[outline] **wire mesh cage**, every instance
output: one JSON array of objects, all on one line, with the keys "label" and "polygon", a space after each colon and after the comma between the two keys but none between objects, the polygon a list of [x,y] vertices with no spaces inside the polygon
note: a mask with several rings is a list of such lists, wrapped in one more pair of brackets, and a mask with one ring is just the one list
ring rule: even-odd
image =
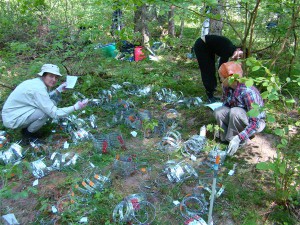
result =
[{"label": "wire mesh cage", "polygon": [[107,135],[103,134],[96,134],[98,135],[93,135],[92,139],[94,148],[95,148],[98,153],[102,153],[105,154],[109,152],[109,141]]},{"label": "wire mesh cage", "polygon": [[205,198],[204,189],[202,186],[197,186],[197,187],[193,189],[193,193],[189,194],[186,195],[182,200],[180,204],[180,211],[182,216],[186,219],[193,218],[196,216],[201,216],[208,213],[208,203]]},{"label": "wire mesh cage", "polygon": [[14,163],[20,160],[23,156],[23,149],[20,145],[16,143],[12,143],[8,149],[0,152],[0,162],[1,164],[5,164]]},{"label": "wire mesh cage", "polygon": [[198,174],[197,173],[191,165],[184,161],[182,161],[178,163],[174,161],[168,161],[165,166],[164,170],[163,170],[169,180],[170,181],[174,183],[182,182],[190,178],[195,177],[193,178],[198,178]]},{"label": "wire mesh cage", "polygon": [[49,174],[52,170],[49,166],[48,168],[47,166],[44,161],[45,161],[44,158],[40,158],[42,159],[39,159],[30,163],[30,167],[33,175],[34,175],[34,177],[38,178],[38,179],[43,177]]},{"label": "wire mesh cage", "polygon": [[193,136],[183,143],[183,146],[182,151],[183,155],[187,154],[188,155],[199,155],[205,147],[207,143],[207,141],[206,137],[198,135],[193,135]]},{"label": "wire mesh cage", "polygon": [[137,169],[137,165],[135,161],[134,160],[134,156],[130,155],[122,155],[124,156],[117,155],[113,163],[113,167],[112,167],[115,173],[122,176],[128,176],[135,172]]},{"label": "wire mesh cage", "polygon": [[181,147],[181,135],[178,131],[172,130],[170,131],[168,131],[164,137],[162,139],[160,143],[158,143],[158,149],[166,153],[172,153],[178,151]]},{"label": "wire mesh cage", "polygon": [[123,149],[127,149],[126,148],[125,142],[121,133],[119,132],[112,132],[108,134],[108,138],[109,146],[112,148],[121,149],[119,148]]},{"label": "wire mesh cage", "polygon": [[141,193],[136,193],[138,194],[133,194],[126,197],[114,208],[113,213],[113,218],[114,222],[118,223],[122,223],[129,222],[135,224],[150,224],[154,221],[156,214],[156,210],[153,204],[148,201],[145,194]]}]

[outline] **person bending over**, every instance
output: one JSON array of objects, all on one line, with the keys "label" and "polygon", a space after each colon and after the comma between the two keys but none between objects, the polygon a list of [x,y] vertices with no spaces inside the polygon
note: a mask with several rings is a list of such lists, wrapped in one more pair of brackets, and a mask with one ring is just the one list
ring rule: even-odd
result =
[{"label": "person bending over", "polygon": [[[264,106],[263,100],[258,90],[254,86],[248,87],[243,83],[240,83],[236,77],[238,75],[239,79],[244,74],[241,66],[239,63],[231,61],[232,62],[223,63],[219,69],[219,75],[223,88],[223,95],[222,97],[223,105],[214,111],[214,116],[219,126],[222,130],[219,135],[220,140],[224,142],[228,141],[229,143],[227,153],[232,156],[237,150],[240,144],[246,141],[257,132],[261,132],[265,127],[265,112],[261,112],[257,117],[249,117],[246,113],[253,108],[254,103],[261,107]],[[238,74],[233,77],[232,76],[233,74]]]},{"label": "person bending over", "polygon": [[8,128],[13,129],[22,128],[22,134],[25,142],[29,141],[37,138],[36,132],[44,125],[49,118],[53,118],[53,119],[65,117],[74,111],[84,108],[88,102],[87,100],[79,101],[74,105],[69,107],[59,108],[56,105],[61,92],[65,91],[66,81],[50,93],[51,88],[55,86],[58,80],[58,78],[62,76],[58,66],[51,64],[44,64],[41,69],[36,78],[27,80],[18,85],[9,96],[5,102],[2,111],[2,115],[3,125]]},{"label": "person bending over", "polygon": [[219,67],[224,63],[228,61],[231,56],[231,60],[237,60],[244,57],[244,55],[242,50],[234,45],[229,39],[223,36],[213,35],[206,35],[197,39],[194,45],[194,51],[197,59],[201,74],[202,81],[205,88],[209,104],[217,101],[214,95],[217,86],[216,69],[215,62],[216,64],[216,55],[220,57],[219,62]]}]

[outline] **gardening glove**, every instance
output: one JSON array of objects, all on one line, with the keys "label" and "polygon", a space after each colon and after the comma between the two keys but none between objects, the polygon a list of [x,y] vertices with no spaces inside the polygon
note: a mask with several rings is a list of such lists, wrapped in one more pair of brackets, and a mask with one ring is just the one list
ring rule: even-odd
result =
[{"label": "gardening glove", "polygon": [[82,109],[87,106],[88,103],[88,99],[83,99],[85,100],[79,101],[74,105],[74,109],[77,110]]},{"label": "gardening glove", "polygon": [[66,90],[67,83],[65,82],[60,85],[60,86],[55,89],[60,93]]},{"label": "gardening glove", "polygon": [[236,152],[238,148],[241,141],[238,135],[234,136],[232,140],[229,143],[228,149],[227,150],[227,154],[231,156]]}]

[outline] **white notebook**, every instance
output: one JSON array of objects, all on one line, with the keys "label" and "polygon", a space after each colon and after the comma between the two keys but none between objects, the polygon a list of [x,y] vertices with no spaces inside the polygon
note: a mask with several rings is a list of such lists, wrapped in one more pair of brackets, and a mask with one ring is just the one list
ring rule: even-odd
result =
[{"label": "white notebook", "polygon": [[210,104],[206,104],[204,105],[212,109],[213,111],[218,108],[222,106],[224,104],[221,102],[215,102]]}]

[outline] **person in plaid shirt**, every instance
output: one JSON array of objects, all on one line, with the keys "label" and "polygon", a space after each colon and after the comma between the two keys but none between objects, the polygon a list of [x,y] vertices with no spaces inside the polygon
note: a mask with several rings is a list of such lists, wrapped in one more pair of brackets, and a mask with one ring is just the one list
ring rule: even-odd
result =
[{"label": "person in plaid shirt", "polygon": [[220,82],[222,82],[223,90],[223,105],[215,110],[214,113],[217,123],[223,130],[220,134],[220,140],[224,142],[228,141],[229,143],[227,153],[232,156],[237,150],[240,144],[246,141],[257,132],[261,132],[265,127],[265,112],[261,112],[257,117],[249,117],[246,113],[253,108],[253,104],[257,104],[260,108],[264,106],[263,100],[258,90],[254,86],[248,87],[234,78],[233,82],[229,82],[229,78],[234,74],[238,74],[238,77],[243,77],[243,69],[239,63],[231,61],[232,62],[223,63],[219,69]]}]

